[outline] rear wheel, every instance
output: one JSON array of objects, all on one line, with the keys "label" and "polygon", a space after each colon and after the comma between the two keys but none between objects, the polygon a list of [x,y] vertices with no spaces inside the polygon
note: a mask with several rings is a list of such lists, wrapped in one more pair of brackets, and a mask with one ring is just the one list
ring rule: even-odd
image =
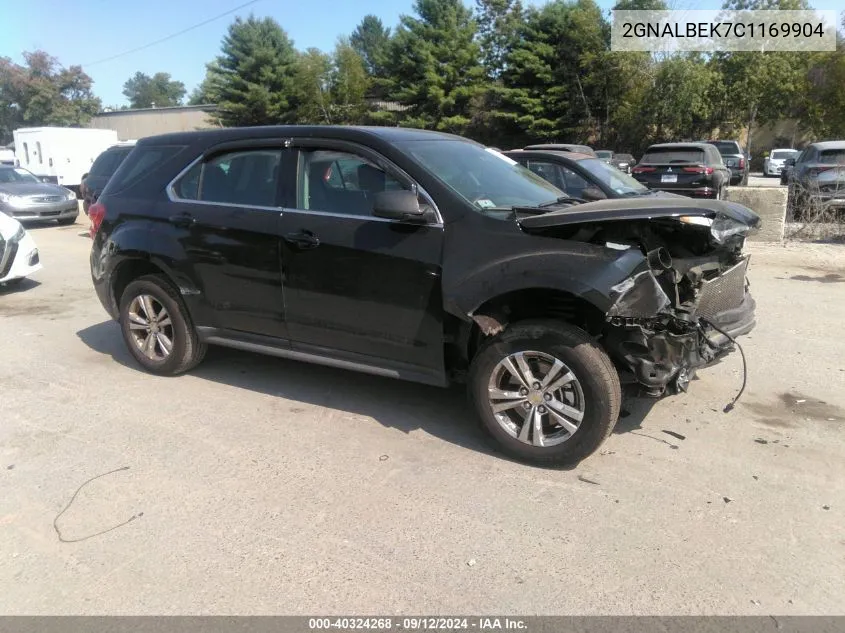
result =
[{"label": "rear wheel", "polygon": [[119,320],[126,345],[133,356],[148,372],[164,375],[175,375],[185,372],[197,365],[205,355],[206,345],[199,341],[188,314],[177,292],[166,279],[158,275],[148,275],[140,278],[127,286],[121,298]]},{"label": "rear wheel", "polygon": [[621,391],[617,372],[607,355],[585,332],[573,326],[553,321],[526,321],[513,326],[482,348],[473,361],[470,372],[469,390],[482,426],[506,453],[514,458],[539,464],[560,465],[576,463],[594,452],[611,433],[619,416]]}]

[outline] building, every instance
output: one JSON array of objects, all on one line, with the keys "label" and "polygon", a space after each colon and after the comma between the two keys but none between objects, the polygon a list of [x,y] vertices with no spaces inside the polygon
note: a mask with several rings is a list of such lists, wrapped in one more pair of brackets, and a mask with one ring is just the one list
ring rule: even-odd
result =
[{"label": "building", "polygon": [[94,116],[89,123],[90,128],[111,129],[116,131],[121,141],[134,140],[149,136],[174,132],[190,131],[220,127],[214,114],[216,110],[216,105],[200,105],[196,106],[179,106],[155,108],[104,111]]}]

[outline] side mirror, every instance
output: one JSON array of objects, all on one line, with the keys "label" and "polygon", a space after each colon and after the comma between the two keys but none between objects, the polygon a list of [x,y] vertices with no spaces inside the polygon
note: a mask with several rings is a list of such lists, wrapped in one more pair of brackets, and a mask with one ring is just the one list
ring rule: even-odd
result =
[{"label": "side mirror", "polygon": [[595,186],[589,186],[582,190],[581,195],[585,200],[594,201],[602,200],[607,198],[606,194],[597,187]]},{"label": "side mirror", "polygon": [[786,167],[787,166],[794,166],[795,162],[795,158],[787,158],[784,163]]},{"label": "side mirror", "polygon": [[420,207],[417,194],[411,191],[403,190],[396,191],[385,191],[377,193],[374,197],[373,210],[373,216],[389,219],[422,222],[426,222],[425,211]]}]

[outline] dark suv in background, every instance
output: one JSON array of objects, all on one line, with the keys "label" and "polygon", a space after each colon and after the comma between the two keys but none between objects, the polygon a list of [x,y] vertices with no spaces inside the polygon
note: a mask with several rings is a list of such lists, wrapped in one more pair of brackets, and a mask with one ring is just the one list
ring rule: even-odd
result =
[{"label": "dark suv in background", "polygon": [[462,138],[418,129],[283,126],[182,133],[142,139],[89,210],[94,235],[90,259],[93,285],[104,308],[118,321],[129,352],[147,371],[168,376],[187,371],[202,360],[207,345],[214,344],[440,386],[465,381],[483,428],[513,457],[543,463],[571,463],[591,454],[612,431],[620,413],[620,372],[654,396],[685,390],[696,369],[731,351],[733,338],[754,328],[754,303],[747,291],[744,239],[759,220],[752,211],[735,204],[649,196],[581,204],[507,156]]},{"label": "dark suv in background", "polygon": [[83,177],[80,189],[83,202],[83,209],[87,214],[89,206],[94,203],[106,184],[134,147],[135,142],[125,142],[110,147],[104,151],[94,160],[90,172]]},{"label": "dark suv in background", "polygon": [[650,146],[640,160],[637,166],[632,169],[632,175],[640,182],[651,189],[681,194],[693,197],[722,199],[726,188],[731,178],[731,171],[723,164],[721,155],[713,145],[704,143],[665,143]]},{"label": "dark suv in background", "polygon": [[705,142],[717,148],[722,157],[724,164],[730,169],[731,173],[730,185],[747,185],[750,167],[749,163],[750,159],[737,141],[724,141],[710,140]]}]

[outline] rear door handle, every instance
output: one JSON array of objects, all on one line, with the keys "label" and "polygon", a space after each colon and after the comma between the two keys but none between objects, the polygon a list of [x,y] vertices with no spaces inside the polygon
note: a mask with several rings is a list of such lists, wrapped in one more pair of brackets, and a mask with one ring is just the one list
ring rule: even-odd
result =
[{"label": "rear door handle", "polygon": [[187,213],[173,215],[168,218],[170,223],[176,226],[186,228],[196,224],[196,219],[191,215]]},{"label": "rear door handle", "polygon": [[320,239],[310,231],[303,230],[298,232],[291,233],[284,235],[284,240],[288,243],[301,249],[307,249],[314,248],[320,245]]}]

